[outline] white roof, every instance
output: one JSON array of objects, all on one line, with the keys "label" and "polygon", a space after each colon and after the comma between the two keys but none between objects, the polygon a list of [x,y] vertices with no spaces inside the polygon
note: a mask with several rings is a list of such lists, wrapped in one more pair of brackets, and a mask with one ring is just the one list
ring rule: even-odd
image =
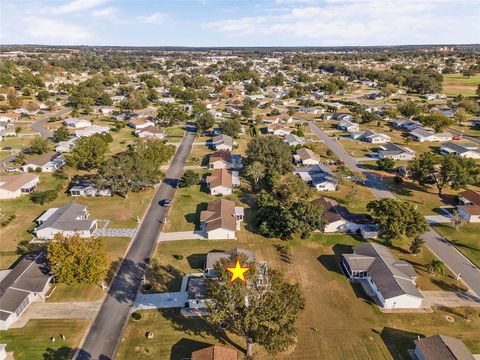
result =
[{"label": "white roof", "polygon": [[45,221],[54,213],[59,209],[57,208],[51,208],[47,210],[40,216],[35,220],[40,223]]}]

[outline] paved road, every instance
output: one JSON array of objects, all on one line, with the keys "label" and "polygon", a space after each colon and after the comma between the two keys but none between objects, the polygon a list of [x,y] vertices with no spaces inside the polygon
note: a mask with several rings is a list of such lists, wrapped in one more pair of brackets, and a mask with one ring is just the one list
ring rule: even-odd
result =
[{"label": "paved road", "polygon": [[377,198],[395,198],[395,195],[389,191],[388,187],[383,183],[380,177],[370,172],[363,169],[356,158],[352,157],[348,152],[331,137],[329,136],[316,125],[312,122],[310,122],[310,127],[313,133],[319,137],[323,141],[325,145],[329,147],[350,170],[355,173],[362,173],[365,177],[365,185],[370,188]]},{"label": "paved road", "polygon": [[460,131],[451,128],[447,128],[446,131],[451,133],[455,135],[461,135],[463,140],[466,140],[480,144],[480,140],[479,138],[466,135]]},{"label": "paved road", "polygon": [[127,323],[130,310],[143,277],[146,267],[146,261],[151,255],[154,249],[160,232],[163,226],[161,222],[166,216],[167,209],[159,205],[160,200],[167,198],[173,198],[176,186],[183,170],[184,163],[190,152],[195,137],[193,133],[188,132],[178,149],[164,180],[157,191],[147,212],[133,240],[119,271],[112,282],[105,300],[84,342],[74,359],[83,360],[100,359],[104,360],[113,359],[122,337],[123,331]]},{"label": "paved road", "polygon": [[[464,282],[476,295],[480,297],[480,270],[457,250],[450,242],[433,230],[431,230],[422,235],[428,248],[439,258],[456,274],[460,273]],[[366,186],[369,187],[377,198],[396,198],[394,194],[385,186],[379,177],[360,168],[356,160],[349,154],[332,138],[318,128],[314,123],[310,123],[311,130],[348,166],[351,171],[356,172],[362,172],[366,177]],[[444,219],[443,215],[432,219]]]},{"label": "paved road", "polygon": [[51,113],[39,119],[32,123],[31,128],[39,133],[42,137],[49,138],[53,136],[53,133],[49,130],[44,127],[44,126],[48,121],[51,117],[61,117],[70,112],[72,110],[69,108],[65,108],[61,110],[54,113]]}]

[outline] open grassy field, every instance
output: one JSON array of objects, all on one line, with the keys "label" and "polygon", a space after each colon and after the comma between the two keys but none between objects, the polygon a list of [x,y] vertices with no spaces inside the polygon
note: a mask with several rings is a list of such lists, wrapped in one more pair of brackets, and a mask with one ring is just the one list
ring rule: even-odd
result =
[{"label": "open grassy field", "polygon": [[461,74],[445,74],[443,83],[443,92],[450,96],[455,96],[461,94],[465,96],[471,96],[475,95],[478,84],[480,84],[480,74],[470,77],[465,77]]},{"label": "open grassy field", "polygon": [[[340,254],[349,250],[350,246],[357,244],[359,240],[343,235],[328,236],[317,234],[309,241],[291,241],[290,251],[295,264],[289,265],[281,261],[275,246],[284,242],[273,239],[266,239],[243,230],[236,242],[182,241],[158,244],[155,255],[163,266],[170,267],[169,277],[158,278],[164,285],[165,291],[178,289],[178,280],[185,272],[197,272],[202,265],[207,251],[228,249],[236,246],[253,250],[257,260],[266,260],[270,266],[281,270],[289,281],[300,283],[306,299],[306,307],[298,322],[298,335],[296,347],[274,358],[279,359],[392,359],[409,359],[407,349],[413,347],[413,341],[419,335],[426,336],[440,333],[460,337],[474,353],[480,351],[480,336],[477,331],[480,324],[480,311],[464,309],[442,309],[430,314],[384,314],[378,311],[357,285],[349,284],[339,267]],[[143,359],[149,357],[178,359],[189,356],[191,351],[213,344],[226,343],[235,348],[244,350],[244,343],[230,332],[223,333],[199,319],[186,320],[182,318],[176,310],[164,311],[143,311],[144,318],[137,322],[129,321],[117,358],[122,359],[132,358]],[[256,359],[272,359],[260,347],[256,346]],[[155,335],[154,340],[146,340],[144,333],[151,330]],[[455,323],[451,324],[444,319],[447,314],[454,317]],[[174,255],[184,255],[183,260],[175,260]],[[339,346],[340,339],[348,339]]]},{"label": "open grassy field", "polygon": [[457,249],[473,262],[478,267],[480,267],[480,224],[470,223],[472,224],[465,224],[457,231],[449,224],[438,224],[434,225],[435,230],[439,232],[443,236],[454,243]]},{"label": "open grassy field", "polygon": [[[7,352],[13,351],[15,360],[47,359],[52,360],[71,359],[88,325],[88,320],[72,319],[66,320],[30,320],[24,328],[12,329],[0,332],[0,342],[7,344]],[[64,342],[60,336],[62,333],[66,337]],[[51,342],[51,337],[55,337],[55,342]]]}]

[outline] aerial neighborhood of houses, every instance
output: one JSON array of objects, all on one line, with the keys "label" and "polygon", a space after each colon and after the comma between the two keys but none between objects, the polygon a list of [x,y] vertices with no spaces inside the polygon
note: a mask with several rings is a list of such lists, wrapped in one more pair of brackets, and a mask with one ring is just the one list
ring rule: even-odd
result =
[{"label": "aerial neighborhood of houses", "polygon": [[456,360],[480,359],[480,329],[480,73],[478,45],[323,49],[224,49],[4,46],[0,59],[0,359],[165,359],[220,360],[249,359],[374,359]]}]

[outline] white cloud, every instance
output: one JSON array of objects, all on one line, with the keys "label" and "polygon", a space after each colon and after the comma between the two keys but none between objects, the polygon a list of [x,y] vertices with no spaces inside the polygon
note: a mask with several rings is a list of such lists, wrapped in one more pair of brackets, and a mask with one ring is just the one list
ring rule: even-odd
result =
[{"label": "white cloud", "polygon": [[84,41],[92,38],[92,34],[86,29],[80,26],[53,19],[32,16],[25,18],[24,32],[33,38],[40,39],[40,43],[59,44],[78,44]]},{"label": "white cloud", "polygon": [[86,10],[98,6],[110,0],[73,0],[63,5],[56,7],[52,8],[51,11],[54,14],[60,14],[71,13]]},{"label": "white cloud", "polygon": [[136,21],[146,24],[160,24],[164,23],[167,19],[168,15],[164,13],[156,12],[151,15],[145,16],[140,16],[136,17]]},{"label": "white cloud", "polygon": [[468,0],[461,0],[454,2],[439,0],[326,0],[322,6],[312,5],[309,0],[302,4],[295,0],[277,0],[288,5],[296,2],[295,6],[278,7],[275,11],[266,11],[260,16],[252,16],[215,21],[202,24],[202,28],[224,33],[230,37],[249,36],[256,34],[262,38],[270,38],[277,44],[288,39],[297,43],[315,45],[372,45],[475,42],[475,34],[480,33],[480,27],[472,12],[464,11],[473,3]]},{"label": "white cloud", "polygon": [[113,7],[108,7],[106,8],[100,9],[92,11],[92,16],[98,18],[106,18],[110,19],[115,18],[117,13],[118,13],[118,9],[117,9]]}]

